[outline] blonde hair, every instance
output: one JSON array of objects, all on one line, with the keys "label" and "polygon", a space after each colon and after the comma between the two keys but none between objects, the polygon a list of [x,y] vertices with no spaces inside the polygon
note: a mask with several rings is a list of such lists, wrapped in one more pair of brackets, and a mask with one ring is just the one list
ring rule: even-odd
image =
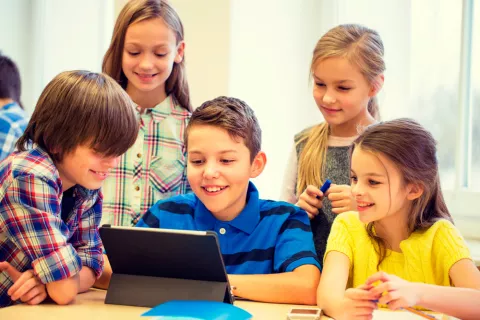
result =
[{"label": "blonde hair", "polygon": [[139,127],[134,105],[127,93],[108,75],[87,71],[78,70],[62,72],[50,81],[41,94],[24,134],[20,137],[16,144],[17,148],[21,151],[25,151],[33,144],[38,145],[48,153],[54,162],[62,162],[64,155],[74,151],[79,145],[87,145],[104,156],[119,156],[127,151],[134,143],[138,134]]},{"label": "blonde hair", "polygon": [[[314,48],[310,71],[310,75],[312,76],[317,63],[328,58],[335,57],[341,57],[345,58],[352,64],[356,66],[371,85],[376,85],[377,77],[385,71],[385,65],[383,57],[384,53],[384,49],[382,41],[378,33],[373,30],[357,24],[340,25],[330,30],[319,40]],[[299,196],[309,184],[318,186],[323,182],[326,164],[326,156],[328,144],[328,137],[330,130],[327,122],[324,122],[303,132],[296,143],[297,146],[305,144],[299,156],[297,186],[296,191]],[[379,113],[377,100],[374,96],[368,103],[368,111],[375,119],[379,119]]]},{"label": "blonde hair", "polygon": [[[126,90],[128,80],[122,69],[122,62],[125,38],[128,27],[133,23],[156,18],[161,18],[169,28],[175,35],[177,44],[184,40],[184,32],[183,25],[178,15],[172,6],[166,0],[130,0],[126,4],[118,16],[114,29],[110,45],[104,57],[101,70],[113,78]],[[191,105],[188,82],[187,82],[185,66],[185,55],[180,63],[174,62],[172,71],[165,84],[166,95],[173,94],[173,98],[185,109],[191,112],[193,110]]]}]

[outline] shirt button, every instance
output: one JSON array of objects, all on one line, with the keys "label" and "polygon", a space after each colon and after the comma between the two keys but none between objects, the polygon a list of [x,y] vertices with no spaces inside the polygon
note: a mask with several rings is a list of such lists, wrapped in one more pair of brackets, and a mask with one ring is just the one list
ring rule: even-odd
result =
[{"label": "shirt button", "polygon": [[139,186],[135,186],[135,191],[139,191],[140,189],[140,187]]},{"label": "shirt button", "polygon": [[224,235],[226,232],[225,228],[220,228],[219,230],[220,234]]},{"label": "shirt button", "polygon": [[137,153],[137,158],[141,158],[142,154],[141,153]]}]

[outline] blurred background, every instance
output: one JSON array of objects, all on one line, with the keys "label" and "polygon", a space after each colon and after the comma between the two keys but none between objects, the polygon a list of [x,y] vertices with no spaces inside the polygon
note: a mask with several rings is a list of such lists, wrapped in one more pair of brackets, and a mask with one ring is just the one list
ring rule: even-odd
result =
[{"label": "blurred background", "polygon": [[[323,120],[313,100],[309,71],[311,55],[316,42],[327,30],[341,23],[360,23],[377,30],[384,41],[386,62],[385,85],[379,96],[382,120],[404,117],[414,118],[427,127],[438,141],[438,155],[443,189],[457,225],[467,237],[480,239],[480,212],[475,201],[480,199],[480,4],[478,0],[295,0],[169,0],[179,13],[185,27],[187,72],[194,107],[221,94],[242,98],[255,110],[263,130],[263,146],[268,158],[266,170],[255,182],[264,198],[278,199],[287,158],[293,144],[293,135],[304,128]],[[127,0],[0,0],[0,50],[18,63],[22,78],[22,100],[27,112],[31,113],[43,88],[60,71],[75,69],[100,70],[103,56],[108,46],[116,17]]]}]

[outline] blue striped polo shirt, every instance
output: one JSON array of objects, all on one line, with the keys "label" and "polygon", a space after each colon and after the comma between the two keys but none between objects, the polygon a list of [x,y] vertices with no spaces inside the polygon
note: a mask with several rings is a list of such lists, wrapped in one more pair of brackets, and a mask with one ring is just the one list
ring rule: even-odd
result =
[{"label": "blue striped polo shirt", "polygon": [[246,206],[236,218],[227,222],[216,219],[197,197],[192,193],[172,197],[168,199],[159,201],[145,213],[136,226],[141,227],[205,231],[213,231],[217,233],[227,273],[232,274],[265,274],[287,272],[292,271],[301,265],[314,265],[321,269],[319,260],[315,252],[309,219],[305,211],[289,203],[269,200],[261,200],[254,184],[250,182],[248,188]]}]

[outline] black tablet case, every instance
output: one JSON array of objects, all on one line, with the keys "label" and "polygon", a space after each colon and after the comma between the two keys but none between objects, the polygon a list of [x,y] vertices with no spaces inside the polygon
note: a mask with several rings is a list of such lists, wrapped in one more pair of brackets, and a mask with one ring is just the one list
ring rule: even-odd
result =
[{"label": "black tablet case", "polygon": [[112,227],[105,225],[100,228],[100,234],[113,271],[105,301],[106,304],[152,307],[170,300],[206,300],[233,303],[233,299],[218,242],[216,233],[208,231],[201,235],[189,233],[172,233],[164,229],[124,228]]}]

